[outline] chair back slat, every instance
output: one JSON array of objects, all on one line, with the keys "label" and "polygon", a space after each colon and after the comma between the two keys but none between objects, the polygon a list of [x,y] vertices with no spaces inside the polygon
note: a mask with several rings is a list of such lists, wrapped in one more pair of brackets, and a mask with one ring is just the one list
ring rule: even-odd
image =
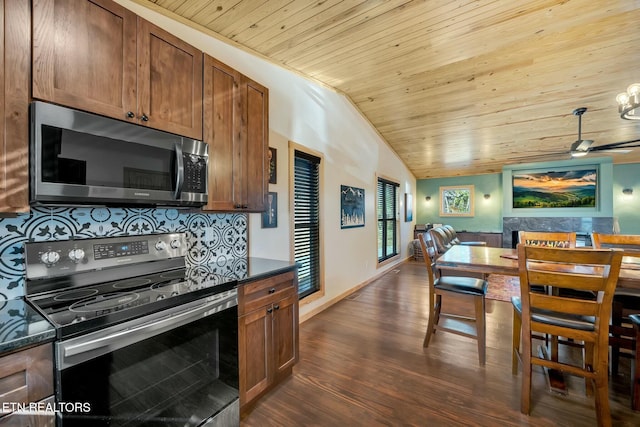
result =
[{"label": "chair back slat", "polygon": [[594,316],[598,314],[599,304],[596,300],[586,300],[548,295],[544,295],[537,293],[532,293],[530,296],[531,306],[546,310],[550,310],[570,314],[585,316]]},{"label": "chair back slat", "polygon": [[526,231],[521,230],[518,234],[519,242],[531,246],[553,247],[570,248],[575,248],[577,238],[575,232],[548,232]]},{"label": "chair back slat", "polygon": [[[602,284],[604,277],[601,273],[597,273],[590,275],[577,272],[549,271],[529,271],[529,285],[551,286],[557,289],[571,289],[596,292],[602,290]],[[592,269],[603,272],[606,270],[595,266]]]},{"label": "chair back slat", "polygon": [[609,234],[593,232],[591,235],[592,244],[594,248],[615,248],[623,250],[625,257],[629,257],[640,258],[640,235]]}]

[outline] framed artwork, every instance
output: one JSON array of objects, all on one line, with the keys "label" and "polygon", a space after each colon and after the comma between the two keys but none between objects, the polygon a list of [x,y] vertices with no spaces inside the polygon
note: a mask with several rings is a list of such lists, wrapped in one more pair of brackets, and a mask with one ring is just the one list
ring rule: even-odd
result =
[{"label": "framed artwork", "polygon": [[341,195],[340,199],[341,203],[341,229],[359,227],[364,227],[365,223],[365,209],[364,205],[365,201],[365,196],[364,189],[345,185],[341,185]]},{"label": "framed artwork", "polygon": [[474,185],[461,185],[459,186],[444,186],[440,187],[440,216],[465,216],[469,217],[474,216]]},{"label": "framed artwork", "polygon": [[267,208],[262,214],[262,228],[277,228],[277,192],[269,192],[267,198]]},{"label": "framed artwork", "polygon": [[411,222],[413,218],[413,214],[412,195],[411,193],[405,193],[404,207],[405,209],[405,222]]},{"label": "framed artwork", "polygon": [[269,184],[277,184],[277,149],[270,147],[268,148],[269,170]]},{"label": "framed artwork", "polygon": [[566,169],[562,170],[519,173],[514,172],[512,178],[512,208],[596,208],[597,192],[598,170],[592,167],[584,169]]}]

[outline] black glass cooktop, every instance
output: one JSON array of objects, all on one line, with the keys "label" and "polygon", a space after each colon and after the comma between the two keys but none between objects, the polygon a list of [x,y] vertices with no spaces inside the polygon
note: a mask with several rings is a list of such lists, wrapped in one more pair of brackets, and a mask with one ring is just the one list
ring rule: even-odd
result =
[{"label": "black glass cooktop", "polygon": [[74,286],[72,277],[59,279],[55,290],[26,297],[57,329],[59,338],[72,336],[78,333],[85,333],[119,323],[164,309],[211,296],[232,289],[237,285],[237,281],[228,277],[186,268],[180,268],[157,273],[83,286]]}]

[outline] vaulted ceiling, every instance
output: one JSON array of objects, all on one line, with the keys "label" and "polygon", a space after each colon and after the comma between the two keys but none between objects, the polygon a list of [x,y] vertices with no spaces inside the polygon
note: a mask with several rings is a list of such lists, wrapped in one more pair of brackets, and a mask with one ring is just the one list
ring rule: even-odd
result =
[{"label": "vaulted ceiling", "polygon": [[[134,0],[139,3],[200,29],[206,28],[286,68],[323,83],[346,95],[398,154],[418,179],[501,172],[503,165],[570,158],[568,151],[577,138],[578,122],[572,111],[580,106],[589,108],[582,118],[582,139],[595,140],[593,146],[640,138],[640,123],[619,118],[615,96],[633,82],[640,82],[640,0],[313,0]],[[640,162],[640,147],[627,154],[611,154],[615,163]]]}]

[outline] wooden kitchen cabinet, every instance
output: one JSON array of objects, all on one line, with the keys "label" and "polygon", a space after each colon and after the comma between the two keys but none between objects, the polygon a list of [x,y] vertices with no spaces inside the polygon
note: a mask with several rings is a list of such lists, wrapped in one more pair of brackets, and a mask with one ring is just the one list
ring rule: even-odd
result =
[{"label": "wooden kitchen cabinet", "polygon": [[245,412],[263,394],[291,374],[293,365],[297,363],[299,355],[298,338],[298,316],[297,271],[291,271],[264,279],[247,283],[239,287],[239,351],[240,399],[241,411]]},{"label": "wooden kitchen cabinet", "polygon": [[202,52],[116,3],[110,0],[33,0],[33,97],[39,99],[139,124],[196,139],[202,139]]},{"label": "wooden kitchen cabinet", "polygon": [[210,202],[202,209],[213,211],[234,211],[261,212],[265,210],[268,185],[268,89],[253,81],[236,70],[205,54],[204,65],[204,128],[203,139],[210,145],[208,195]]},{"label": "wooden kitchen cabinet", "polygon": [[0,13],[2,13],[2,25],[0,49],[2,93],[0,121],[0,212],[29,212],[29,173],[28,169],[29,123],[28,107],[29,103],[31,36],[31,22],[29,2],[22,0],[0,0]]},{"label": "wooden kitchen cabinet", "polygon": [[[26,404],[38,402],[43,403],[53,403],[53,344],[43,344],[25,350],[21,350],[7,355],[0,358],[0,394],[3,402],[14,404]],[[53,426],[55,422],[55,411],[41,413],[0,413],[0,427],[11,426],[23,426],[27,425],[36,427],[45,426]]]},{"label": "wooden kitchen cabinet", "polygon": [[458,237],[461,241],[479,241],[486,242],[487,246],[494,247],[502,247],[502,233],[476,232],[472,232],[460,231],[456,233]]}]

